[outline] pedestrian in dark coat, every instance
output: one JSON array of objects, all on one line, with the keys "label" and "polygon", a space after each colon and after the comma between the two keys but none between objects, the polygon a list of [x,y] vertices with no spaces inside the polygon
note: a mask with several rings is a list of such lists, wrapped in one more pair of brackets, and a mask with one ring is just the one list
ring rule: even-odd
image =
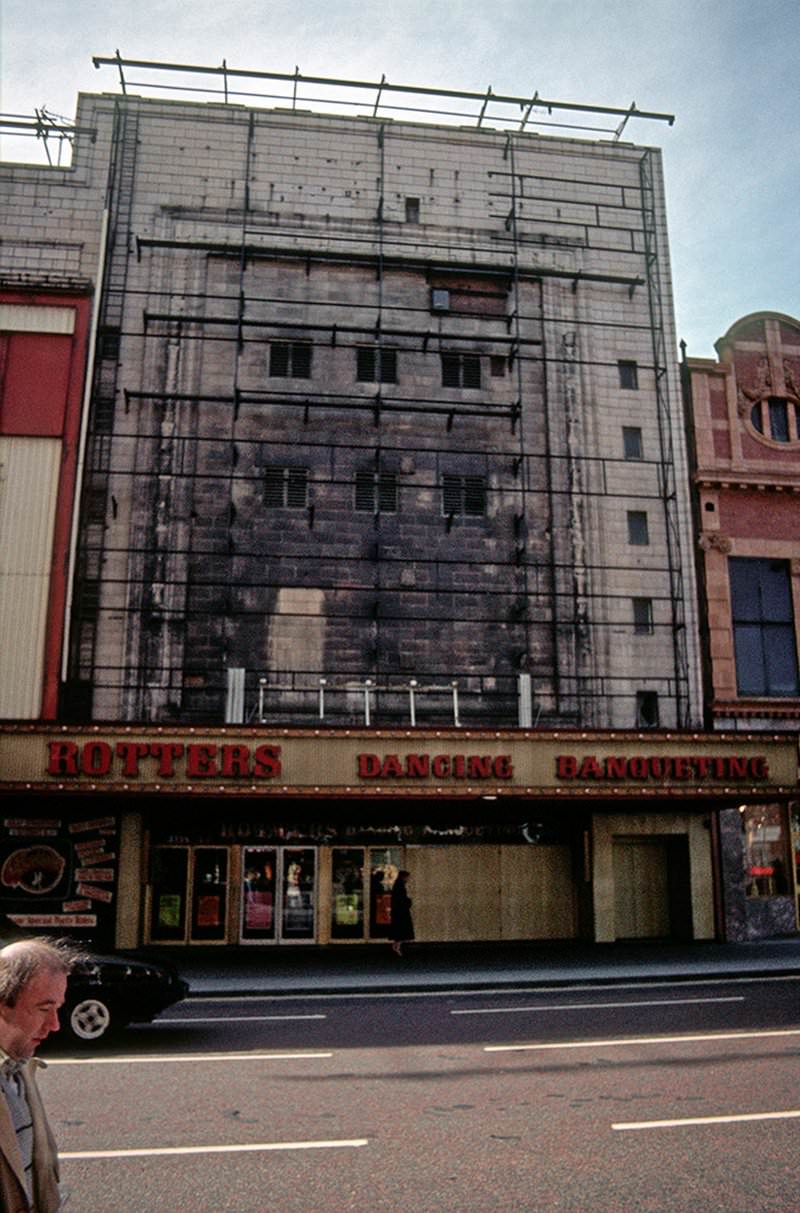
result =
[{"label": "pedestrian in dark coat", "polygon": [[402,947],[404,943],[413,941],[415,937],[411,911],[412,901],[408,894],[407,887],[407,882],[411,874],[405,870],[400,870],[391,890],[391,922],[389,930],[389,935],[392,940],[392,949],[399,956],[403,955]]}]

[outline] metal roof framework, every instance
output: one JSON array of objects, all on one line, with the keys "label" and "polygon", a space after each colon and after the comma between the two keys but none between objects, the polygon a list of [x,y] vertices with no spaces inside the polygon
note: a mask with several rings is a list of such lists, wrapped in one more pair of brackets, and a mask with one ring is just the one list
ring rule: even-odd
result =
[{"label": "metal roof framework", "polygon": [[[392,83],[382,74],[379,82],[303,75],[297,65],[293,73],[269,72],[230,67],[224,58],[220,66],[186,64],[123,58],[118,49],[112,57],[93,56],[94,68],[116,67],[123,96],[138,88],[207,94],[231,104],[253,99],[288,104],[292,110],[311,106],[352,107],[367,111],[373,117],[391,117],[393,112],[419,118],[458,119],[482,128],[516,129],[519,133],[531,127],[557,127],[609,135],[619,141],[630,119],[637,118],[674,124],[674,115],[639,109],[635,102],[626,107],[603,106],[554,100],[540,96],[538,90],[528,97],[494,92],[490,84],[484,93]],[[208,82],[198,85],[167,81],[166,75],[210,77]],[[597,115],[618,120],[615,127],[590,125],[587,115]],[[584,117],[578,122],[551,121],[554,111]],[[133,80],[127,73],[132,70],[146,71],[162,79]],[[266,81],[285,88],[280,92],[262,91]],[[449,103],[468,103],[469,109],[444,108]],[[305,95],[308,87],[322,91],[321,95]],[[248,87],[234,87],[248,82]]]}]

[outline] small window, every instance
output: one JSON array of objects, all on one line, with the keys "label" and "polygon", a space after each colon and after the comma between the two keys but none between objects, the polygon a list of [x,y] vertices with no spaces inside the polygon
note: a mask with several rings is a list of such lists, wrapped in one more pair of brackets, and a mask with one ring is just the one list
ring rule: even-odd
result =
[{"label": "small window", "polygon": [[85,520],[88,524],[101,524],[105,522],[106,512],[106,492],[104,487],[91,487],[86,490],[84,498]]},{"label": "small window", "polygon": [[505,377],[508,364],[506,357],[503,355],[492,355],[490,358],[490,368],[491,376],[495,378]]},{"label": "small window", "polygon": [[308,469],[292,467],[268,467],[265,472],[264,502],[267,507],[302,509],[307,505]]},{"label": "small window", "polygon": [[405,220],[409,223],[420,223],[420,202],[419,198],[411,197],[406,197],[405,202]]},{"label": "small window", "polygon": [[443,288],[432,288],[431,293],[431,310],[437,312],[447,312],[450,308],[450,290]]},{"label": "small window", "polygon": [[755,429],[760,433],[774,441],[782,443],[797,442],[800,438],[800,406],[794,401],[779,397],[770,397],[756,403],[751,412],[751,421]]},{"label": "small window", "polygon": [[658,692],[648,690],[636,692],[636,728],[658,728],[660,721]]},{"label": "small window", "polygon": [[121,339],[121,332],[119,328],[113,327],[103,327],[98,330],[97,345],[98,357],[102,359],[111,360],[119,359]]},{"label": "small window", "polygon": [[442,504],[443,512],[446,516],[461,515],[477,517],[485,516],[486,509],[486,482],[484,476],[444,474],[442,478]]},{"label": "small window", "polygon": [[474,354],[444,353],[441,356],[442,378],[442,385],[446,387],[467,388],[473,389],[481,387],[480,357]]},{"label": "small window", "polygon": [[358,347],[357,352],[357,361],[356,376],[358,382],[370,382],[397,383],[397,363],[396,350],[384,347],[372,346],[370,347]]},{"label": "small window", "polygon": [[628,511],[627,515],[628,535],[628,542],[632,545],[645,546],[649,544],[649,538],[648,517],[646,511]]},{"label": "small window", "polygon": [[636,361],[620,360],[618,363],[619,384],[622,389],[633,390],[638,389],[638,365]]},{"label": "small window", "polygon": [[648,598],[632,598],[634,633],[642,635],[653,633],[653,616],[652,599]]},{"label": "small window", "polygon": [[622,426],[624,454],[625,460],[641,460],[643,457],[643,451],[642,430],[638,427]]},{"label": "small window", "polygon": [[269,375],[273,377],[311,378],[311,357],[312,347],[310,342],[273,342],[270,346],[270,360]]},{"label": "small window", "polygon": [[397,478],[394,472],[382,471],[377,473],[370,471],[358,471],[355,478],[355,508],[357,512],[382,513],[395,513],[397,509]]}]

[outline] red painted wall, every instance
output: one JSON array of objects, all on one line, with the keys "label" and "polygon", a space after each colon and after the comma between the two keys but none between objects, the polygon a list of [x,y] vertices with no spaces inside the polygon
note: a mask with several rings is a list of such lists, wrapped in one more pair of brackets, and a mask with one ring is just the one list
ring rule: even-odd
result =
[{"label": "red painted wall", "polygon": [[45,649],[42,719],[56,719],[62,647],[69,543],[76,478],[81,411],[88,345],[92,301],[90,297],[61,293],[0,292],[0,302],[28,307],[72,307],[75,313],[74,332],[70,335],[29,332],[11,332],[0,336],[0,434],[36,437],[61,437],[62,457],[56,509]]}]

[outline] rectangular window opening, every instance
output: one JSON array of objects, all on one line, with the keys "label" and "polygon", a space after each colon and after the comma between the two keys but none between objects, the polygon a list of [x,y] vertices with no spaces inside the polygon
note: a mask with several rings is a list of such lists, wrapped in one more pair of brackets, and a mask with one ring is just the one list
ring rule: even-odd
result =
[{"label": "rectangular window opening", "polygon": [[264,487],[264,504],[270,508],[285,508],[300,509],[306,507],[308,498],[308,469],[296,467],[270,467],[265,470]]},{"label": "rectangular window opening", "polygon": [[627,515],[628,535],[628,541],[630,545],[643,546],[649,545],[649,536],[648,517],[646,511],[628,511]]},{"label": "rectangular window opening", "polygon": [[636,361],[628,360],[621,360],[617,362],[619,378],[619,384],[622,389],[631,390],[638,389],[638,365]]},{"label": "rectangular window opening", "polygon": [[653,634],[653,614],[652,599],[648,598],[636,598],[632,599],[633,609],[634,633],[644,635]]},{"label": "rectangular window opening", "polygon": [[636,692],[636,728],[658,728],[660,721],[658,692],[649,690]]},{"label": "rectangular window opening", "polygon": [[397,383],[397,351],[392,348],[373,346],[375,347],[358,347],[356,353],[356,377],[358,382],[374,382]]},{"label": "rectangular window opening", "polygon": [[743,696],[794,697],[800,694],[794,612],[792,598],[790,565],[788,561],[759,558],[732,557],[728,560],[735,661],[738,694]]},{"label": "rectangular window opening", "polygon": [[624,456],[626,460],[641,460],[643,457],[643,450],[642,431],[640,427],[622,426]]},{"label": "rectangular window opening", "polygon": [[355,508],[357,512],[382,513],[397,513],[397,477],[394,472],[382,471],[377,473],[370,471],[358,471],[355,478]]},{"label": "rectangular window opening", "polygon": [[443,514],[447,516],[460,515],[475,517],[484,517],[486,512],[486,477],[474,475],[460,475],[444,474],[442,478],[442,502]]},{"label": "rectangular window opening", "polygon": [[310,342],[271,342],[270,347],[270,356],[269,373],[271,377],[311,378],[311,364],[312,346]]},{"label": "rectangular window opening", "polygon": [[449,387],[475,389],[481,387],[481,375],[480,356],[476,354],[466,354],[448,352],[441,354],[442,386]]}]

